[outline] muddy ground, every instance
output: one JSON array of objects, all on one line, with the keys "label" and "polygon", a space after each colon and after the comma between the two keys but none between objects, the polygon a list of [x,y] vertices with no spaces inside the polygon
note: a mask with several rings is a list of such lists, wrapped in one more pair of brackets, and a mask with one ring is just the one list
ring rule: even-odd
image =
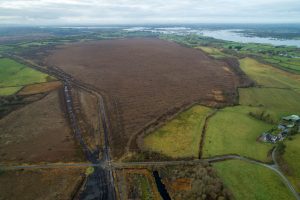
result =
[{"label": "muddy ground", "polygon": [[39,200],[67,200],[71,199],[75,196],[78,189],[83,180],[84,176],[85,168],[65,168],[63,169],[35,169],[3,171],[0,172],[0,200],[30,200],[34,199]]},{"label": "muddy ground", "polygon": [[57,66],[73,76],[77,79],[94,87],[104,94],[108,108],[111,123],[112,133],[110,140],[114,157],[119,157],[126,152],[126,147],[135,150],[136,146],[134,142],[137,134],[143,133],[144,129],[151,125],[155,126],[166,119],[166,117],[174,114],[180,110],[180,108],[188,106],[196,102],[206,105],[213,106],[219,106],[233,104],[236,100],[236,87],[241,84],[241,80],[238,76],[235,69],[226,62],[218,61],[212,59],[199,50],[183,47],[178,44],[157,39],[122,39],[118,40],[111,40],[92,42],[78,43],[61,47],[53,51],[45,57],[43,62],[49,66]]},{"label": "muddy ground", "polygon": [[97,148],[101,148],[103,143],[103,139],[101,137],[103,136],[103,132],[101,128],[102,126],[103,125],[99,124],[98,112],[99,108],[98,107],[98,101],[97,97],[93,94],[85,91],[79,88],[75,87],[72,92],[73,102],[76,115],[82,134],[83,138],[89,149],[93,152],[97,150]]},{"label": "muddy ground", "polygon": [[80,147],[75,142],[66,115],[63,110],[63,105],[60,104],[62,96],[59,94],[59,90],[55,90],[44,97],[40,100],[14,111],[0,120],[0,158],[1,164],[8,163],[27,163],[50,162],[61,162],[80,161],[84,160]]}]

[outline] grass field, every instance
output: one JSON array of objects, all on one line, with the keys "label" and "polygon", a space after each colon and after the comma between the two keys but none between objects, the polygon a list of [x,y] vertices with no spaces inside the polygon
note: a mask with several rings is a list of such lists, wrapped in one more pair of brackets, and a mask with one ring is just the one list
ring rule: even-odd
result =
[{"label": "grass field", "polygon": [[280,200],[284,199],[287,200],[294,199],[293,195],[281,181],[280,177],[271,170],[261,166],[240,161],[235,160],[233,161],[228,161],[217,163],[213,165],[217,170],[219,175],[223,180],[225,185],[230,189],[234,196],[238,200],[254,200],[252,199],[261,200]]},{"label": "grass field", "polygon": [[259,85],[267,87],[271,87],[290,88],[300,88],[300,75],[292,74],[275,68],[271,66],[260,63],[257,61],[253,59],[249,58],[245,58],[240,60],[240,65],[243,71],[252,79]]},{"label": "grass field", "polygon": [[196,49],[200,49],[205,52],[214,57],[215,58],[223,58],[227,56],[227,55],[222,52],[220,52],[222,51],[218,49],[213,47],[203,46],[198,46],[200,47],[196,47]]},{"label": "grass field", "polygon": [[21,86],[19,87],[8,87],[0,88],[0,96],[5,96],[13,94],[19,91],[22,87]]},{"label": "grass field", "polygon": [[250,157],[258,160],[265,161],[270,161],[270,158],[267,157],[268,153],[273,146],[269,144],[264,144],[256,141],[257,137],[262,133],[272,128],[272,125],[266,123],[262,121],[256,119],[248,115],[249,111],[255,112],[255,108],[244,106],[237,106],[235,107],[228,107],[218,111],[209,121],[206,134],[206,138],[204,147],[203,152],[203,157],[209,157],[218,155],[233,154],[238,154],[244,156]]},{"label": "grass field", "polygon": [[2,88],[8,87],[18,87],[30,84],[37,83],[45,82],[51,80],[53,80],[53,78],[48,76],[48,75],[37,71],[30,68],[13,60],[6,58],[0,58],[0,86],[2,89],[0,91],[0,95],[7,95],[14,94],[17,90],[17,88],[4,89]]},{"label": "grass field", "polygon": [[260,111],[265,111],[271,115],[273,120],[276,121],[280,120],[284,116],[294,114],[300,114],[300,109],[299,105],[300,99],[300,93],[291,89],[284,89],[262,88],[247,88],[245,89],[239,89],[240,100],[240,104],[245,105],[249,105],[257,107]]},{"label": "grass field", "polygon": [[147,149],[164,154],[168,156],[175,157],[196,157],[198,153],[199,145],[201,137],[201,133],[204,123],[206,116],[213,110],[203,106],[197,105],[186,111],[180,114],[168,123],[151,134],[144,138],[144,143],[145,149]]},{"label": "grass field", "polygon": [[290,173],[291,173],[288,177],[291,181],[295,187],[298,192],[300,192],[300,144],[300,135],[298,134],[292,139],[294,140],[287,140],[285,141],[286,147],[285,152],[283,157],[285,162],[288,164]]}]

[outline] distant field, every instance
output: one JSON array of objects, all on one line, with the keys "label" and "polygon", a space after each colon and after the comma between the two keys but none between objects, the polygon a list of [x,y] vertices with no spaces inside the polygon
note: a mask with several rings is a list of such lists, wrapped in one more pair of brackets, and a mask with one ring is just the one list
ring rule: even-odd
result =
[{"label": "distant field", "polygon": [[259,85],[267,87],[271,87],[290,88],[300,88],[300,75],[292,74],[275,68],[271,66],[260,63],[257,61],[253,59],[249,58],[245,58],[240,60],[240,65],[243,71],[252,79]]},{"label": "distant field", "polygon": [[287,140],[285,141],[286,147],[285,152],[283,157],[285,162],[288,164],[290,173],[288,176],[291,181],[294,185],[298,192],[300,192],[300,135],[298,134],[297,136],[293,137],[293,140]]},{"label": "distant field", "polygon": [[283,69],[290,71],[294,73],[300,73],[300,59],[298,58],[290,58],[279,56],[274,56],[270,57],[267,56],[263,59],[266,61],[277,66],[278,66]]},{"label": "distant field", "polygon": [[288,189],[282,182],[279,176],[274,172],[264,167],[254,164],[247,163],[243,161],[233,160],[235,161],[226,161],[214,164],[213,165],[217,170],[219,175],[223,180],[225,185],[230,189],[234,196],[238,200],[251,200],[255,199],[260,200],[284,200],[294,199],[294,197]]},{"label": "distant field", "polygon": [[198,46],[200,47],[196,47],[196,49],[200,49],[205,52],[214,57],[215,58],[222,58],[226,57],[226,54],[225,54],[220,50],[216,48],[205,46]]},{"label": "distant field", "polygon": [[6,58],[0,58],[0,85],[1,89],[0,91],[0,95],[9,95],[14,93],[18,90],[16,89],[5,89],[3,88],[10,87],[19,87],[30,84],[37,83],[46,82],[54,79],[46,74],[39,72],[28,67],[13,60]]},{"label": "distant field", "polygon": [[42,46],[51,44],[53,42],[42,41],[38,42],[39,41],[34,42],[26,42],[18,45],[21,47],[28,48],[28,47],[37,46]]},{"label": "distant field", "polygon": [[260,111],[265,111],[271,115],[273,120],[276,121],[280,120],[284,116],[294,114],[300,114],[300,108],[299,104],[300,100],[300,93],[290,89],[284,89],[262,88],[247,88],[245,89],[239,89],[240,100],[240,104],[245,105],[249,105],[257,107]]},{"label": "distant field", "polygon": [[261,142],[256,141],[257,137],[262,133],[272,128],[273,126],[262,121],[255,119],[247,114],[251,111],[255,111],[255,109],[250,107],[242,106],[238,106],[234,107],[228,107],[218,111],[209,121],[206,134],[206,138],[204,147],[203,152],[203,157],[209,157],[218,155],[233,154],[238,154],[244,156],[250,157],[258,160],[265,161],[270,161],[270,158],[267,157],[268,153],[272,147],[272,145],[260,143]]},{"label": "distant field", "polygon": [[212,109],[204,106],[197,105],[186,111],[180,114],[174,119],[169,122],[165,125],[149,135],[144,139],[144,148],[167,155],[173,157],[197,157],[198,153],[202,130],[206,116],[212,111]]}]

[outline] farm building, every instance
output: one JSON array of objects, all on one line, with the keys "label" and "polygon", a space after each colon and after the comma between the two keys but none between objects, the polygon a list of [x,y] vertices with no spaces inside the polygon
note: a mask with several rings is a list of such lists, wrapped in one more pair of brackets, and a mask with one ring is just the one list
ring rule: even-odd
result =
[{"label": "farm building", "polygon": [[290,130],[296,126],[298,126],[299,131],[297,132],[300,132],[300,117],[297,115],[289,115],[291,116],[284,117],[283,116],[282,121],[277,127],[277,128],[279,131],[279,133],[277,134],[273,134],[268,132],[264,132],[259,138],[260,141],[271,143],[275,143],[279,141],[283,141],[289,134],[292,131]]},{"label": "farm building", "polygon": [[300,117],[297,115],[291,115],[289,116],[284,117],[281,119],[288,121],[295,122],[299,122],[300,121]]},{"label": "farm building", "polygon": [[262,134],[260,138],[261,140],[265,142],[276,143],[278,141],[278,137],[274,135],[273,135],[270,133],[265,132],[265,133]]}]

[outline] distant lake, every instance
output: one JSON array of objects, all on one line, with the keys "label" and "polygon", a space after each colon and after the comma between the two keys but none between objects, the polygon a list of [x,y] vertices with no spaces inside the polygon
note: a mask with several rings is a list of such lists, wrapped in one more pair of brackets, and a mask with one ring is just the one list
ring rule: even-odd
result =
[{"label": "distant lake", "polygon": [[277,46],[282,45],[291,46],[295,46],[300,47],[300,40],[280,39],[269,38],[257,37],[249,37],[245,36],[241,33],[233,32],[236,30],[212,30],[214,31],[206,30],[202,30],[198,32],[201,34],[203,34],[203,36],[212,37],[218,39],[236,42],[245,43],[256,43],[271,44]]},{"label": "distant lake", "polygon": [[225,29],[211,30],[199,27],[199,28],[188,27],[184,27],[178,26],[180,27],[173,26],[175,27],[169,26],[171,27],[161,27],[157,28],[153,27],[131,27],[123,30],[130,31],[147,31],[156,33],[181,35],[196,34],[223,40],[236,42],[243,43],[254,43],[271,44],[275,46],[285,45],[288,46],[295,46],[300,47],[300,40],[286,39],[279,39],[264,37],[254,37],[256,36],[251,37],[238,32],[243,30],[245,29]]}]

